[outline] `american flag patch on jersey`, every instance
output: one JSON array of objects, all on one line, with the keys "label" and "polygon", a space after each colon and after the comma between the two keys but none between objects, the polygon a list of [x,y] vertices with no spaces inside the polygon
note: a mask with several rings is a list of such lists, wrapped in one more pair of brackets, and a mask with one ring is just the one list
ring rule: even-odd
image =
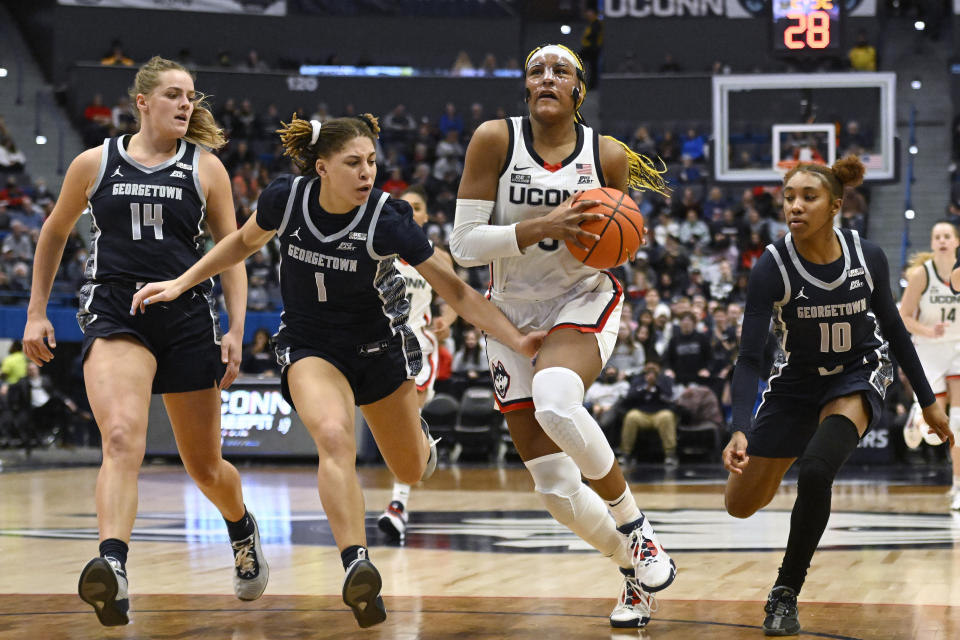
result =
[{"label": "american flag patch on jersey", "polygon": [[586,163],[576,163],[575,167],[577,174],[588,175],[592,173],[592,164]]}]

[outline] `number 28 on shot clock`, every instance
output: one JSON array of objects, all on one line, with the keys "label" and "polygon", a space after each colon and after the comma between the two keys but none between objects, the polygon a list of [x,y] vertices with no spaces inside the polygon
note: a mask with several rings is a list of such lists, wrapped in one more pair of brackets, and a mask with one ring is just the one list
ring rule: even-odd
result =
[{"label": "number 28 on shot clock", "polygon": [[772,43],[774,52],[785,56],[824,53],[836,53],[841,50],[840,27],[841,14],[839,0],[772,0]]}]

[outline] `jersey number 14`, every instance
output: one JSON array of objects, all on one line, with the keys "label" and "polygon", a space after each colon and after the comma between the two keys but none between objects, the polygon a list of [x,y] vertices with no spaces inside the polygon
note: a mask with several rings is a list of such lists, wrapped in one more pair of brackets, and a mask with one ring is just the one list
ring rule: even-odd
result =
[{"label": "jersey number 14", "polygon": [[163,225],[162,209],[162,205],[158,204],[144,204],[141,216],[141,205],[138,203],[130,203],[131,212],[132,236],[133,240],[142,240],[142,229],[145,225],[153,227],[155,240],[162,240],[163,236],[162,223]]}]

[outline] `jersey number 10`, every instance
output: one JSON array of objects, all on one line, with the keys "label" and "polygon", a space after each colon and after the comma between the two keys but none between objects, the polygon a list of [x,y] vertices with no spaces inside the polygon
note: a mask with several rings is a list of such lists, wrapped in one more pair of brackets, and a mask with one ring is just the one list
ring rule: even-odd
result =
[{"label": "jersey number 10", "polygon": [[849,351],[852,346],[852,330],[850,322],[839,322],[835,323],[819,323],[821,341],[820,350],[823,354],[832,352],[836,353]]},{"label": "jersey number 10", "polygon": [[162,240],[163,236],[162,223],[163,223],[162,210],[162,205],[158,204],[144,204],[141,218],[141,205],[138,203],[130,203],[131,212],[132,234],[132,240],[142,240],[142,226],[152,226],[154,231],[154,236],[156,240]]}]

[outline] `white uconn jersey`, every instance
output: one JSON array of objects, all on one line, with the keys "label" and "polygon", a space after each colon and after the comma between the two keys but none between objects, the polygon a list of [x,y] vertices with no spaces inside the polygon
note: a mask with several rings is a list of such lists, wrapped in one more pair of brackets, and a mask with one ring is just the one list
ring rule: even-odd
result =
[{"label": "white uconn jersey", "polygon": [[[588,127],[576,123],[577,141],[574,151],[558,165],[545,168],[545,163],[534,150],[531,128],[528,118],[509,117],[509,151],[506,162],[501,170],[491,224],[509,225],[545,215],[564,201],[574,192],[605,186],[600,168],[598,135]],[[520,300],[527,301],[552,299],[572,289],[579,283],[598,275],[598,270],[586,266],[572,256],[562,241],[548,239],[526,248],[521,256],[495,259],[491,265],[491,294],[495,300]]]},{"label": "white uconn jersey", "polygon": [[418,339],[423,353],[433,352],[434,342],[427,338],[424,334],[432,319],[431,311],[432,289],[430,285],[422,275],[412,266],[398,258],[396,262],[396,269],[403,278],[406,286],[406,297],[410,304],[408,325]]},{"label": "white uconn jersey", "polygon": [[922,264],[925,270],[927,285],[919,300],[917,320],[925,326],[932,326],[941,322],[945,324],[945,330],[943,336],[939,338],[930,338],[917,335],[913,338],[918,344],[925,343],[956,341],[960,340],[960,296],[953,294],[948,284],[944,283],[938,274],[931,258]]}]

